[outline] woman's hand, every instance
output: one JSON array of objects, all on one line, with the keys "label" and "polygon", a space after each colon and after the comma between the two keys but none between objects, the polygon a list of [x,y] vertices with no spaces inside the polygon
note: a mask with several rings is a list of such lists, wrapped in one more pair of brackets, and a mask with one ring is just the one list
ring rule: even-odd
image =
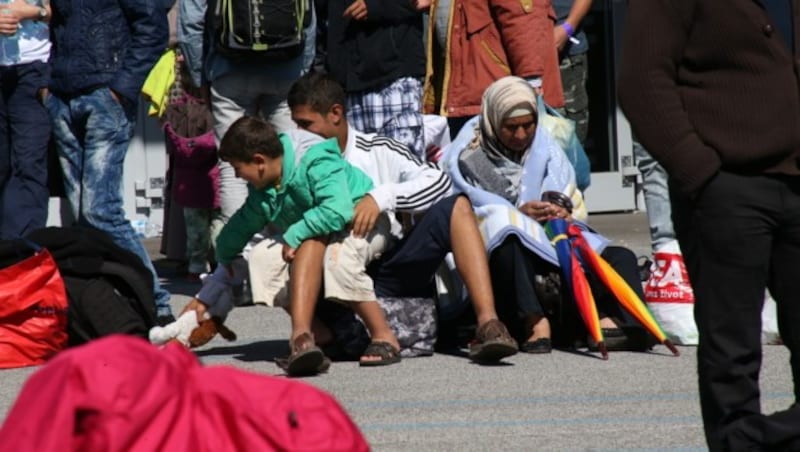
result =
[{"label": "woman's hand", "polygon": [[548,220],[557,218],[570,219],[570,213],[564,208],[548,202],[540,201],[529,201],[518,208],[522,213],[540,223],[544,222]]}]

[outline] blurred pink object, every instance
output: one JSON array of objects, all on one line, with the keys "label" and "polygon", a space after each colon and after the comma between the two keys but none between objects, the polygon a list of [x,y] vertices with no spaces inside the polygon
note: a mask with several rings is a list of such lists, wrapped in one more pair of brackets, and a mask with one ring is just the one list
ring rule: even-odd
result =
[{"label": "blurred pink object", "polygon": [[358,428],[333,397],[318,389],[298,381],[258,374],[223,366],[202,367],[194,354],[178,344],[169,344],[160,350],[141,338],[116,334],[61,353],[28,379],[0,431],[0,451],[92,451],[115,452],[188,451],[192,452],[242,450],[366,451],[370,448]]}]

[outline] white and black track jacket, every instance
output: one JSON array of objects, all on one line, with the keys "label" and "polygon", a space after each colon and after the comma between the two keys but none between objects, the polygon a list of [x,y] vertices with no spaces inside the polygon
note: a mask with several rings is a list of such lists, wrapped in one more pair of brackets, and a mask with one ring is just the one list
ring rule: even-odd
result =
[{"label": "white and black track jacket", "polygon": [[433,163],[423,162],[404,145],[394,139],[356,131],[349,127],[347,144],[344,153],[345,159],[354,166],[360,169],[373,180],[375,187],[369,194],[376,202],[382,212],[390,211],[414,214],[423,213],[433,204],[451,194],[452,184],[450,178]]}]

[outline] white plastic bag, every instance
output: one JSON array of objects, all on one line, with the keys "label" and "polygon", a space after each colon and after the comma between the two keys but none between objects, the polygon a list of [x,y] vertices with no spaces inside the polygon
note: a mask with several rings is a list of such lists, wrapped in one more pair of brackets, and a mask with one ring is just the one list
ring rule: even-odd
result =
[{"label": "white plastic bag", "polygon": [[[699,337],[694,319],[694,298],[693,293],[677,241],[673,241],[656,251],[653,256],[653,264],[651,268],[651,276],[645,284],[645,292],[647,305],[669,338],[675,343],[681,345],[697,345]],[[778,329],[776,304],[767,290],[765,297],[762,313],[762,344],[782,344]]]},{"label": "white plastic bag", "polygon": [[694,295],[677,241],[673,241],[658,249],[654,254],[651,269],[651,275],[644,287],[646,303],[666,334],[673,343],[681,345],[697,345],[699,337],[694,319]]}]

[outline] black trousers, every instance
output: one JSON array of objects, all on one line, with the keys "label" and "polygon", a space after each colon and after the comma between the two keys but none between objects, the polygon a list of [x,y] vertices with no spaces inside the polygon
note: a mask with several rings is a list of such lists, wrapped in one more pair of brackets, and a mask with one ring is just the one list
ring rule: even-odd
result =
[{"label": "black trousers", "polygon": [[[490,270],[497,312],[499,317],[519,340],[526,340],[531,331],[523,331],[522,318],[532,315],[546,315],[552,323],[554,343],[561,345],[570,345],[578,338],[583,339],[587,334],[572,301],[563,298],[558,306],[545,306],[535,292],[535,275],[547,275],[551,272],[559,273],[559,269],[541,258],[523,246],[517,237],[512,235],[493,251],[490,257]],[[627,248],[613,246],[609,246],[600,254],[633,289],[642,300],[644,297],[635,254]],[[621,306],[616,299],[596,277],[589,272],[587,278],[593,293],[600,315],[614,317],[620,326],[637,328],[636,322]]]},{"label": "black trousers", "polygon": [[0,239],[16,239],[45,226],[47,220],[49,199],[47,158],[51,127],[51,122],[47,111],[37,98],[39,89],[46,87],[49,79],[50,69],[46,63],[38,62],[0,67]]},{"label": "black trousers", "polygon": [[697,352],[700,399],[707,444],[711,450],[736,450],[758,445],[764,449],[796,450],[800,439],[800,411],[797,407],[772,416],[763,416],[760,412],[759,373],[762,359],[761,338],[761,315],[765,288],[769,288],[777,304],[779,331],[784,342],[791,352],[790,361],[795,384],[795,400],[800,394],[800,255],[800,177],[772,176],[744,176],[722,171],[713,178],[693,201],[671,189],[673,221],[695,295],[695,318],[700,336]]}]

